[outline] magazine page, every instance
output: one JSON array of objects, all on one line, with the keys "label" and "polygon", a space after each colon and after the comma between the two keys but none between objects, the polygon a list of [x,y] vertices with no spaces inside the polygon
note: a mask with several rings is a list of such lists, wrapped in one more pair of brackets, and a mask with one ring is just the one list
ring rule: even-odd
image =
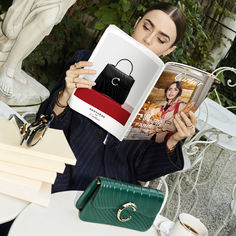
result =
[{"label": "magazine page", "polygon": [[84,78],[97,83],[91,89],[79,88],[75,90],[69,101],[69,106],[76,111],[92,120],[120,140],[123,139],[129,128],[164,68],[164,63],[160,58],[149,49],[137,41],[114,25],[110,25],[104,33],[89,59],[94,65],[90,68],[96,70],[96,75],[85,75]]},{"label": "magazine page", "polygon": [[188,115],[189,110],[195,112],[200,105],[214,86],[220,82],[211,74],[193,67],[178,63],[170,62],[167,63],[163,72],[158,80],[152,90],[139,112],[131,126],[127,134],[126,139],[149,139],[154,140],[157,142],[162,142],[167,139],[176,132],[176,128],[173,122],[174,116],[181,111]]}]

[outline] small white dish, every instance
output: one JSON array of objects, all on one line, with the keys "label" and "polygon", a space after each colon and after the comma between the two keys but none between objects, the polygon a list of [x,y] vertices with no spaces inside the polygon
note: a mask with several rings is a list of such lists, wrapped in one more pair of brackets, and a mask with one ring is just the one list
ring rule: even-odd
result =
[{"label": "small white dish", "polygon": [[175,223],[170,221],[163,221],[159,223],[157,231],[159,236],[168,236],[171,229],[171,227],[172,229]]}]

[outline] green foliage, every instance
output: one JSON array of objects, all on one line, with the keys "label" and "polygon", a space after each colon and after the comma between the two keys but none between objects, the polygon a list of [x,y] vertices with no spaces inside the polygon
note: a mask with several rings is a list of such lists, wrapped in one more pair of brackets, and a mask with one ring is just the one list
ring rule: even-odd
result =
[{"label": "green foliage", "polygon": [[[235,106],[235,102],[233,102],[232,97],[234,97],[235,99],[236,95],[235,90],[232,88],[224,87],[224,90],[226,90],[228,93],[228,97],[227,97],[222,93],[222,89],[223,87],[221,87],[217,89],[217,93],[220,100],[222,106],[225,107],[230,107]],[[210,98],[215,101],[219,103],[218,99],[214,90],[209,96],[209,98]],[[235,109],[231,109],[229,110],[236,114],[236,109],[234,108]]]},{"label": "green foliage", "polygon": [[[235,104],[236,98],[236,91],[235,87],[228,86],[230,85],[235,85],[236,83],[236,74],[231,71],[225,71],[217,76],[217,77],[222,83],[221,85],[217,87],[217,93],[221,102],[222,106],[227,107],[236,106],[236,102]],[[212,92],[209,97],[213,100],[217,102],[218,102],[218,99],[215,92]],[[236,114],[236,110],[235,108],[231,110],[231,111]]]},{"label": "green foliage", "polygon": [[35,50],[24,60],[23,65],[24,70],[30,74],[50,90],[55,86],[56,81],[59,77],[65,65],[69,59],[74,53],[77,49],[91,49],[94,38],[94,36],[92,33],[88,33],[86,29],[86,22],[81,18],[81,14],[80,10],[78,6],[74,5],[59,24],[55,26],[49,36],[45,37],[45,38]]},{"label": "green foliage", "polygon": [[[222,83],[217,89],[221,102],[224,107],[236,106],[236,87],[230,87],[226,84],[231,80],[231,84],[236,84],[236,74],[229,71],[224,71],[219,77]],[[225,17],[228,17],[232,19],[236,18],[232,14],[232,10],[235,6],[235,0],[217,0],[212,2],[212,6],[207,13],[205,9],[206,14],[212,16],[217,20],[221,20]],[[219,47],[221,43],[221,39],[230,40],[226,36],[222,34],[222,27],[214,21],[210,22],[206,17],[203,23],[205,29],[209,36],[210,41],[212,41],[215,47]],[[232,67],[236,68],[236,59],[235,55],[236,49],[236,38],[235,38],[231,48],[228,52],[225,58],[221,61],[217,67],[227,66],[228,67]],[[217,101],[215,94],[213,92],[210,96],[211,99]],[[236,109],[230,110],[236,114]]]},{"label": "green foliage", "polygon": [[[51,90],[59,76],[65,64],[77,49],[93,49],[104,31],[109,24],[114,24],[129,34],[131,34],[136,21],[150,5],[156,2],[156,0],[77,0],[77,4],[73,5],[69,10],[63,19],[60,24],[56,25],[53,30],[28,57],[24,60],[23,65],[24,70],[42,83]],[[177,45],[177,49],[169,56],[162,59],[165,61],[174,61],[190,65],[205,70],[211,71],[210,67],[213,60],[210,56],[212,45],[220,45],[222,34],[213,30],[214,27],[206,27],[208,21],[204,16],[206,10],[199,3],[203,1],[189,0],[183,0],[179,1],[173,0],[167,0],[164,2],[169,2],[173,4],[177,2],[179,7],[184,11],[187,19],[187,31],[184,40]],[[229,10],[221,6],[220,1],[212,1],[208,0],[207,3],[214,2],[212,7],[215,11],[216,17],[224,15],[231,16]],[[0,13],[6,12],[12,1],[5,0],[1,0],[0,7]],[[223,100],[230,104],[233,100],[229,98],[224,86],[222,90],[218,92],[224,96]]]},{"label": "green foliage", "polygon": [[[187,19],[187,31],[186,35],[184,39],[178,46],[176,50],[169,56],[162,59],[165,61],[174,61],[183,63],[191,65],[205,70],[209,70],[213,59],[209,56],[211,48],[211,42],[205,32],[200,23],[199,23],[202,16],[201,7],[199,2],[194,0],[183,0],[178,3],[180,8],[184,11]],[[94,1],[87,1],[87,5],[84,10],[89,14],[95,17],[95,21],[94,28],[100,31],[101,35],[109,24],[114,24],[128,33],[131,34],[134,25],[137,18],[152,4],[156,2],[155,0],[144,1],[140,1],[136,0],[130,1],[125,0],[109,1],[103,0],[105,1],[98,1],[98,3],[93,4]],[[167,1],[175,4],[175,0]],[[83,0],[78,3],[82,4]]]},{"label": "green foliage", "polygon": [[[102,31],[99,33],[102,33],[106,28],[109,24],[114,24],[123,30],[127,33],[130,34],[132,30],[132,28],[137,18],[133,16],[138,12],[145,10],[144,6],[140,4],[137,5],[136,1],[121,0],[117,1],[109,1],[106,0],[102,1],[98,1],[98,3],[94,4],[94,1],[86,1],[86,6],[84,10],[87,13],[95,17],[95,21],[94,28],[97,30]],[[83,4],[84,0],[79,0],[77,4]]]},{"label": "green foliage", "polygon": [[185,36],[183,40],[177,45],[177,49],[170,55],[163,59],[166,61],[175,61],[186,64],[205,70],[210,70],[210,67],[213,60],[210,56],[210,50],[211,42],[208,37],[200,23],[200,19],[202,18],[202,8],[199,1],[189,0],[178,1],[178,6],[182,9],[186,17],[187,24],[187,28]]},{"label": "green foliage", "polygon": [[13,1],[5,0],[1,0],[0,7],[0,15],[6,12],[7,10],[10,6],[12,2]]},{"label": "green foliage", "polygon": [[[224,86],[219,86],[218,90],[217,88],[218,93],[220,93],[223,98],[223,106],[227,107],[232,106],[236,106],[236,88],[235,86],[233,87],[227,86],[227,83],[229,83],[229,85],[234,85],[236,84],[236,74],[230,71],[226,71],[222,74],[223,76],[223,82]],[[236,38],[235,38],[234,42],[226,57],[222,60],[218,67],[227,66],[236,68],[236,59],[235,55],[236,49]],[[232,110],[236,115],[236,109],[232,109]]]}]

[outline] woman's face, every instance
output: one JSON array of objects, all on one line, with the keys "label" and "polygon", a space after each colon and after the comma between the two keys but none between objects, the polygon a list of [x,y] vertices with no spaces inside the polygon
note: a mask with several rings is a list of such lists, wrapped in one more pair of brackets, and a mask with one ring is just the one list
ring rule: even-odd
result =
[{"label": "woman's face", "polygon": [[153,51],[156,55],[160,56],[164,56],[172,52],[177,47],[172,46],[175,41],[177,35],[176,26],[174,22],[169,15],[164,12],[160,10],[153,10],[144,15],[143,19],[138,19],[135,25],[134,30],[132,37]]},{"label": "woman's face", "polygon": [[179,90],[176,85],[176,83],[175,83],[171,85],[168,89],[166,93],[167,100],[170,101],[168,100],[172,100],[176,99],[179,92]]}]

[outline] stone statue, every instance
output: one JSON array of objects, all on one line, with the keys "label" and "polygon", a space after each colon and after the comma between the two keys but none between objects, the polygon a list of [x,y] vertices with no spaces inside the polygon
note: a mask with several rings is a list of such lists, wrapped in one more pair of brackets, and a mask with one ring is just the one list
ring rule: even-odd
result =
[{"label": "stone statue", "polygon": [[11,6],[5,14],[1,16],[3,20],[0,24],[0,100],[12,106],[23,106],[35,104],[39,104],[49,96],[49,91],[43,86],[21,69],[23,60],[32,52],[45,36],[49,34],[54,26],[60,22],[67,11],[77,0],[14,0]]}]

